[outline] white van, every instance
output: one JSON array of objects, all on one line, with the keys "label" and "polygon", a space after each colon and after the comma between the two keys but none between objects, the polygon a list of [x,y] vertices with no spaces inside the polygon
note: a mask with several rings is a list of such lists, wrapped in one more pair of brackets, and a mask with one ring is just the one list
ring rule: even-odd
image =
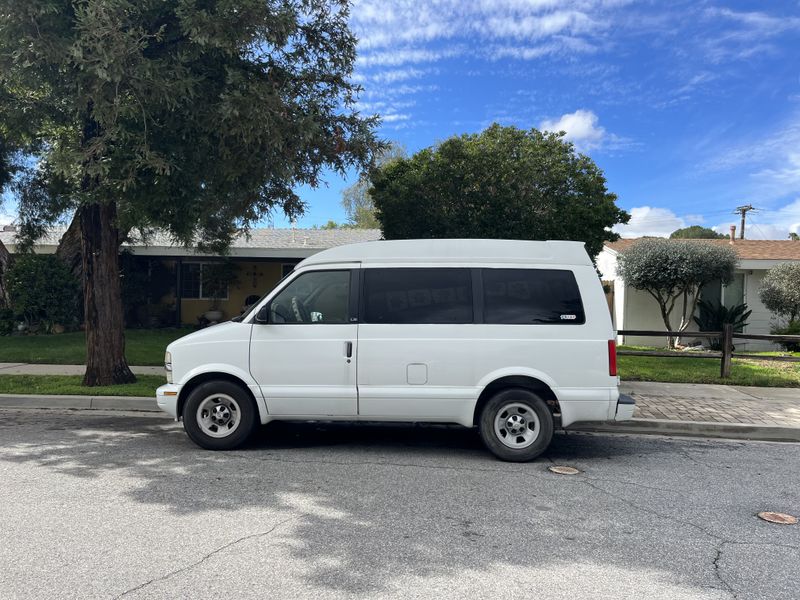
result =
[{"label": "white van", "polygon": [[240,319],[195,332],[168,345],[165,359],[168,383],[157,390],[157,405],[177,419],[182,418],[189,438],[206,449],[231,449],[245,442],[259,423],[281,420],[432,422],[477,426],[484,443],[499,459],[529,461],[547,449],[557,422],[563,427],[577,422],[631,419],[634,401],[618,392],[615,342],[608,307],[595,269],[581,242],[453,239],[380,241],[336,247],[308,257]]}]

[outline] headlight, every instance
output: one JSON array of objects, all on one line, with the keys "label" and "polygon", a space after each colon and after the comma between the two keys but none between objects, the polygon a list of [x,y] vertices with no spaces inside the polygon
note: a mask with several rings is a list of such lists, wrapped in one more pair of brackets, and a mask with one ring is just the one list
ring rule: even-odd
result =
[{"label": "headlight", "polygon": [[168,383],[173,383],[172,370],[172,358],[170,352],[165,352],[165,356],[164,360],[165,364],[166,378]]}]

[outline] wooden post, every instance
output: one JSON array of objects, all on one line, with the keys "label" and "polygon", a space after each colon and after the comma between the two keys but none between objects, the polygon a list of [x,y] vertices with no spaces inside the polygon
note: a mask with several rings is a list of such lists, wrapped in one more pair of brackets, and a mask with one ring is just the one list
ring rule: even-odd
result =
[{"label": "wooden post", "polygon": [[724,324],[721,339],[721,350],[722,352],[720,378],[726,378],[730,377],[731,371],[731,359],[733,348],[732,340],[733,330],[733,324]]}]

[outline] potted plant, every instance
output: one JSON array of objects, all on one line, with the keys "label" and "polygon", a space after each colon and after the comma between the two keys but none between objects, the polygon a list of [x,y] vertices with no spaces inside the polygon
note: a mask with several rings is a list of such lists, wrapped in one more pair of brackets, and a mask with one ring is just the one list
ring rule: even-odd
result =
[{"label": "potted plant", "polygon": [[224,313],[220,308],[220,303],[222,299],[227,297],[228,287],[237,281],[236,266],[230,261],[226,260],[218,263],[208,263],[203,265],[202,276],[202,285],[204,293],[211,301],[210,309],[204,313],[204,317],[211,323],[219,322],[224,318]]}]

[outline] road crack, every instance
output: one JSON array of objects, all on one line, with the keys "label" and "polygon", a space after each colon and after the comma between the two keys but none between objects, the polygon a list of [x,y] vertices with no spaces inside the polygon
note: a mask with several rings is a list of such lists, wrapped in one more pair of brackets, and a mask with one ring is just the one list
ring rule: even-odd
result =
[{"label": "road crack", "polygon": [[142,590],[155,583],[165,581],[196,567],[213,557],[230,548],[243,542],[261,537],[265,537],[271,534],[282,526],[301,517],[303,515],[295,515],[279,522],[269,529],[265,531],[240,537],[217,548],[206,554],[193,563],[174,570],[145,582],[127,590],[116,596],[113,600],[118,600],[128,595]]},{"label": "road crack", "polygon": [[729,583],[724,579],[720,570],[720,560],[723,554],[723,549],[727,542],[722,539],[715,549],[716,553],[712,563],[715,577],[729,594],[735,599],[738,597],[737,594]]}]

